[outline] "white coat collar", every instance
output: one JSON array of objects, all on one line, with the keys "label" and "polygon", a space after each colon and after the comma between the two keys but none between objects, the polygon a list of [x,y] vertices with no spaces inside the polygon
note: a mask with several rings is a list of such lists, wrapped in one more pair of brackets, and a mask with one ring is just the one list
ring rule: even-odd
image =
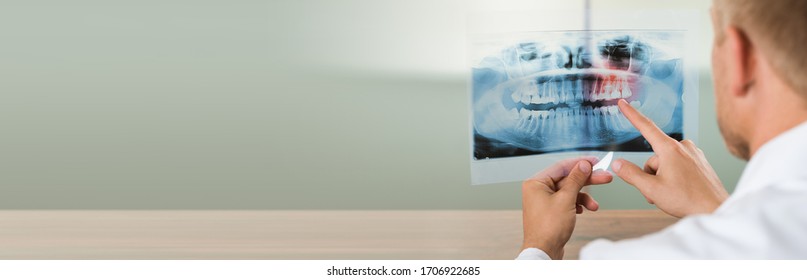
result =
[{"label": "white coat collar", "polygon": [[785,182],[807,179],[807,121],[788,130],[765,143],[751,158],[744,170],[732,197],[742,196],[769,187],[774,187]]}]

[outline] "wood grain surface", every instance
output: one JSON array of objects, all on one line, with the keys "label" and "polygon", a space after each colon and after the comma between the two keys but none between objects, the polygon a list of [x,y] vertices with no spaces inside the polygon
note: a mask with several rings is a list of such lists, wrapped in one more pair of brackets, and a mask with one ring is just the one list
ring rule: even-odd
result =
[{"label": "wood grain surface", "polygon": [[[521,211],[163,211],[149,211],[0,211],[0,259],[513,259],[518,253],[522,236]],[[583,245],[596,238],[622,239],[635,237],[662,229],[677,220],[657,211],[632,210],[628,211],[604,211],[579,215],[576,231],[566,248],[566,259],[575,259]]]}]

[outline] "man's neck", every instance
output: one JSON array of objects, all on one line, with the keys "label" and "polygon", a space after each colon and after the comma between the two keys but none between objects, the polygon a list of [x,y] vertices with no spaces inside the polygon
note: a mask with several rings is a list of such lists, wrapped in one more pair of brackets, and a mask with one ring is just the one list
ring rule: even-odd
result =
[{"label": "man's neck", "polygon": [[773,139],[785,132],[807,121],[807,107],[804,100],[795,93],[787,94],[796,97],[791,100],[784,99],[780,102],[772,103],[776,105],[759,112],[755,122],[753,135],[749,142],[750,154],[752,157],[760,148]]}]

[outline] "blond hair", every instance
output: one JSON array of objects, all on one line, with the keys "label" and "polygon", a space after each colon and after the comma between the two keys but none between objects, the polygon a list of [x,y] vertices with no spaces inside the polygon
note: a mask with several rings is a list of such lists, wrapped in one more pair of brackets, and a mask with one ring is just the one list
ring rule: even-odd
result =
[{"label": "blond hair", "polygon": [[807,0],[714,0],[713,7],[718,25],[716,32],[718,41],[722,41],[723,31],[729,25],[734,26],[744,32],[748,38],[762,53],[770,62],[775,72],[798,93],[807,99]]}]

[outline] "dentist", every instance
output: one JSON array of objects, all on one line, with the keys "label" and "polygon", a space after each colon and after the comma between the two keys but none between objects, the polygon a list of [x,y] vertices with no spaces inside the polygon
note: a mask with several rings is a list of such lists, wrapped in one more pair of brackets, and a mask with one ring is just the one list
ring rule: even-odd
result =
[{"label": "dentist", "polygon": [[[655,154],[641,167],[624,160],[613,161],[612,169],[617,176],[638,189],[648,201],[670,215],[682,218],[677,223],[661,231],[638,238],[619,241],[596,240],[583,247],[581,259],[807,259],[807,142],[807,44],[807,0],[713,0],[712,14],[715,36],[712,55],[718,123],[727,147],[733,155],[749,161],[733,194],[729,196],[701,150],[688,140],[679,142],[665,135],[655,124],[624,101],[619,102],[620,111],[638,129],[651,145]],[[523,182],[523,218],[524,234],[523,249],[517,259],[561,259],[575,224],[575,215],[586,209],[596,211],[599,205],[590,195],[578,192],[583,186],[609,183],[613,178],[608,172],[592,172],[593,157],[562,161]]]}]

